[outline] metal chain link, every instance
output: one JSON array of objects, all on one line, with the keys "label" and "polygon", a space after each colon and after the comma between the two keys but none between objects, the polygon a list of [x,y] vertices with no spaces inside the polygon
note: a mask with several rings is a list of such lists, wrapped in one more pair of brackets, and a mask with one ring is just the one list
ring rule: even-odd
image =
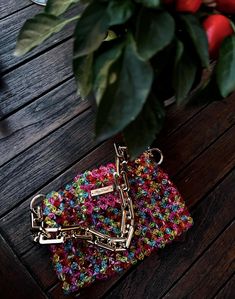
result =
[{"label": "metal chain link", "polygon": [[[128,177],[127,168],[128,158],[127,147],[123,146],[117,146],[114,144],[116,155],[116,170],[113,175],[115,188],[119,193],[121,200],[121,214],[122,216],[120,225],[121,225],[120,229],[121,233],[120,236],[112,237],[90,228],[82,228],[76,225],[72,226],[60,227],[55,228],[47,227],[45,225],[41,204],[45,197],[44,195],[40,194],[34,197],[30,203],[31,217],[31,228],[33,236],[35,242],[42,244],[59,244],[64,242],[69,239],[79,239],[84,240],[101,248],[117,252],[126,250],[130,245],[134,232],[134,225],[135,221],[134,216],[133,202],[130,196],[130,187]],[[162,164],[163,158],[162,152],[158,148],[148,149],[147,153],[152,157],[154,152],[160,155],[158,165]],[[106,188],[101,188],[98,190],[105,189]]]},{"label": "metal chain link", "polygon": [[[41,201],[46,197],[40,194],[34,197],[30,203],[31,217],[31,228],[35,242],[42,244],[59,244],[64,242],[69,239],[78,239],[85,240],[89,243],[97,245],[98,247],[113,251],[125,251],[129,246],[134,233],[134,212],[132,199],[129,195],[130,187],[127,172],[127,166],[128,160],[127,147],[114,145],[116,154],[116,170],[114,174],[115,189],[118,191],[121,199],[121,213],[122,217],[121,222],[121,232],[120,236],[114,237],[109,237],[111,236],[99,232],[94,229],[88,228],[84,229],[79,226],[73,226],[53,228],[45,227],[45,223],[43,217],[43,212],[41,206]],[[36,203],[40,200],[40,204]]]}]

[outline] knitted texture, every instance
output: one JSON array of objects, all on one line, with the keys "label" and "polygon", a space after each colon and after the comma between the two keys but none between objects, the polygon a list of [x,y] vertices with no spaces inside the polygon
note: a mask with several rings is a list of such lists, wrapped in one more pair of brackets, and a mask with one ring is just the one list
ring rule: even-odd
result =
[{"label": "knitted texture", "polygon": [[[62,283],[62,287],[66,293],[74,292],[81,288],[89,285],[96,280],[103,280],[130,267],[138,261],[149,255],[152,251],[163,247],[189,228],[193,222],[179,192],[163,171],[148,154],[144,153],[140,158],[128,163],[128,176],[130,184],[130,195],[133,201],[135,216],[135,232],[128,250],[116,253],[98,247],[81,240],[69,240],[59,245],[51,245],[52,261],[57,274]],[[114,184],[113,175],[116,166],[112,163],[91,171],[87,171],[75,177],[73,181],[62,190],[50,193],[46,196],[43,209],[46,225],[50,227],[77,225],[83,228],[92,228],[111,236],[120,236],[121,209],[120,208],[121,200],[117,191],[91,198],[91,190]]]}]

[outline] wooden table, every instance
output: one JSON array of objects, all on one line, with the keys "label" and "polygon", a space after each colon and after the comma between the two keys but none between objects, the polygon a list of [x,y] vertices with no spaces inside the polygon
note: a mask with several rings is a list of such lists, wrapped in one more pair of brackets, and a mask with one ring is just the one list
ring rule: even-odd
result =
[{"label": "wooden table", "polygon": [[[1,184],[0,195],[0,299],[23,298],[65,298],[50,264],[48,250],[33,244],[30,237],[29,202],[33,195],[57,189],[71,179],[76,173],[113,160],[112,141],[97,144],[93,138],[94,115],[87,101],[82,101],[75,91],[75,85],[71,69],[72,30],[71,26],[28,55],[19,59],[12,55],[19,29],[25,20],[41,9],[27,0],[0,0],[0,60],[4,74],[5,88],[1,94],[0,105],[0,180]],[[95,285],[81,292],[81,298],[93,299],[102,297],[109,298],[141,299],[150,298],[235,298],[234,285],[235,226],[234,222],[235,172],[235,94],[224,101],[185,110],[169,107],[167,125],[156,143],[163,150],[165,157],[164,167],[177,184],[192,212],[195,223],[193,228],[179,241],[152,255],[123,275]]]}]

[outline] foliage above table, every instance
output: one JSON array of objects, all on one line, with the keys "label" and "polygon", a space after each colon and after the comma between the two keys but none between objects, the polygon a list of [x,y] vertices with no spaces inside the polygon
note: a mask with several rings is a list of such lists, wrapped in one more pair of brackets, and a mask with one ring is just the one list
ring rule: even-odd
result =
[{"label": "foliage above table", "polygon": [[[164,101],[174,96],[178,104],[183,104],[216,100],[226,97],[235,90],[235,38],[231,14],[235,14],[235,0],[203,0],[173,0],[90,0],[85,1],[71,0],[48,0],[45,11],[26,21],[19,35],[15,55],[22,55],[33,49],[53,34],[61,30],[67,24],[73,21],[77,22],[74,34],[73,68],[81,96],[86,97],[91,94],[95,95],[97,105],[96,130],[96,136],[98,140],[103,140],[121,132],[133,157],[140,153],[153,142],[163,125],[165,114]],[[61,16],[73,6],[79,5],[79,2],[85,3],[82,15],[67,19]],[[216,64],[211,67],[212,60],[216,60]]]}]

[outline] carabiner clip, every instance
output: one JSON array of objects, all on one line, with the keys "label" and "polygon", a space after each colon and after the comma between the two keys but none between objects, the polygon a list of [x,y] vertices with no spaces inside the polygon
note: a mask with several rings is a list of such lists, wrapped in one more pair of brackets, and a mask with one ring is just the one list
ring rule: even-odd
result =
[{"label": "carabiner clip", "polygon": [[158,148],[151,148],[147,150],[148,153],[153,154],[155,152],[157,152],[160,156],[160,158],[158,162],[157,161],[157,165],[161,165],[163,161],[164,157],[162,151]]}]

